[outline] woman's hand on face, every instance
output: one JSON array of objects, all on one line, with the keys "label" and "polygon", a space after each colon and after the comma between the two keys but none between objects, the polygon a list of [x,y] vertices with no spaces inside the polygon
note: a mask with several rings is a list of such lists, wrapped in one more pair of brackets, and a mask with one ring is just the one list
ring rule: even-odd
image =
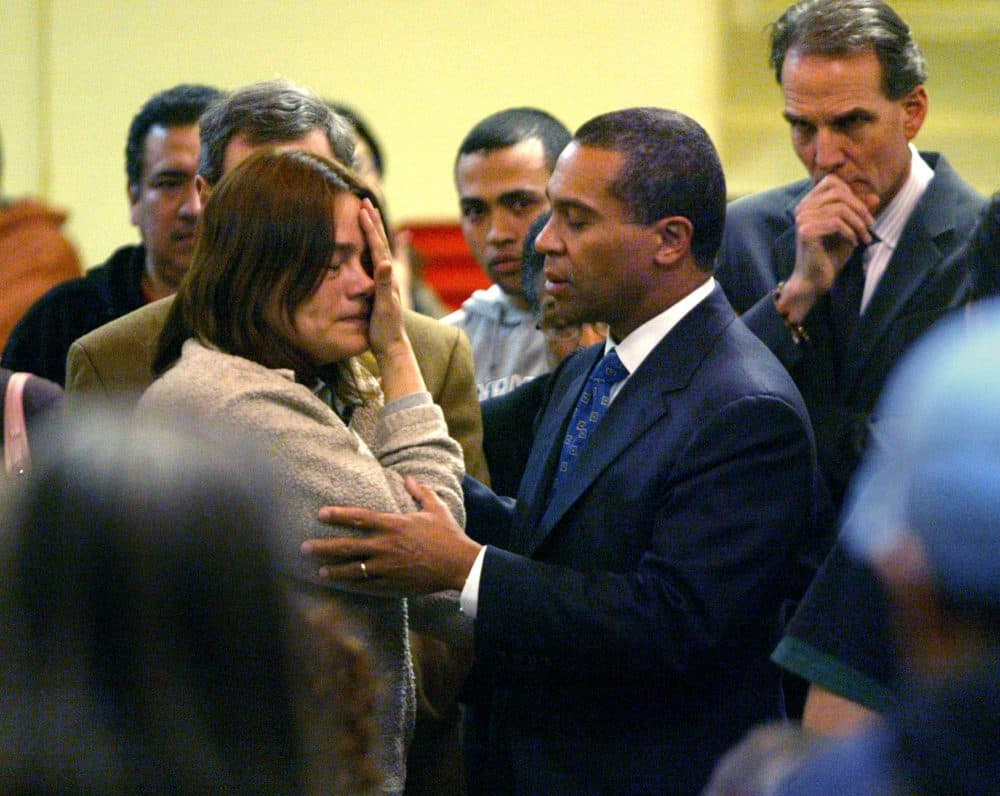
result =
[{"label": "woman's hand on face", "polygon": [[378,363],[381,374],[383,391],[386,403],[426,389],[403,323],[403,315],[398,286],[393,275],[392,255],[384,225],[380,215],[370,200],[364,199],[359,215],[361,226],[366,236],[374,268],[375,293],[369,325],[369,345]]},{"label": "woman's hand on face", "polygon": [[402,305],[397,284],[394,278],[391,248],[381,215],[369,199],[364,198],[359,215],[361,225],[366,237],[373,265],[373,278],[376,285],[369,327],[369,338],[372,351],[377,359],[392,355],[393,349],[401,346],[410,349],[402,321]]}]

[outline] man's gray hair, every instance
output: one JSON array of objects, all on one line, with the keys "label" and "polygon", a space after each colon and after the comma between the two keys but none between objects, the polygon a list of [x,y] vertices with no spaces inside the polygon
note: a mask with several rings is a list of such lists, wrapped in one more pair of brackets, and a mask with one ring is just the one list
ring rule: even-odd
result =
[{"label": "man's gray hair", "polygon": [[873,50],[882,68],[882,90],[889,99],[899,99],[926,81],[926,64],[908,26],[891,7],[881,0],[801,0],[788,8],[771,26],[771,51],[769,61],[780,85],[784,62],[789,52],[832,57],[848,56]]},{"label": "man's gray hair", "polygon": [[277,144],[300,139],[316,129],[323,130],[331,146],[335,159],[348,166],[353,166],[354,148],[354,134],[349,124],[334,112],[315,94],[286,80],[281,79],[256,83],[239,89],[209,108],[202,117],[200,123],[201,146],[199,172],[211,186],[222,178],[225,151],[230,141],[239,134],[251,145]]}]

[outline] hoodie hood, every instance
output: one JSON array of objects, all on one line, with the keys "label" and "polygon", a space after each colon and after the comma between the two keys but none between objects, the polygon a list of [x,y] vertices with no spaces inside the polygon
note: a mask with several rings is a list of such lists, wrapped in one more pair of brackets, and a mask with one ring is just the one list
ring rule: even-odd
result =
[{"label": "hoodie hood", "polygon": [[535,323],[537,313],[532,309],[523,309],[515,305],[514,301],[495,284],[484,290],[476,290],[462,305],[462,311],[469,316],[480,316],[500,325],[512,327],[525,323]]}]

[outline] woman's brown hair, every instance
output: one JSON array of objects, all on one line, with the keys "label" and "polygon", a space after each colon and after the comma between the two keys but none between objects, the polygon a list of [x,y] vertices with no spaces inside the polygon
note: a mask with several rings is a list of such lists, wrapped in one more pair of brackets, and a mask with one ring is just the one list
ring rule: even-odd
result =
[{"label": "woman's brown hair", "polygon": [[153,371],[160,375],[178,359],[183,341],[191,336],[224,352],[244,357],[269,367],[293,368],[299,381],[309,383],[316,377],[316,366],[287,339],[268,311],[277,298],[279,310],[289,322],[296,308],[316,290],[331,261],[335,249],[334,224],[334,198],[345,191],[378,204],[372,193],[352,171],[336,162],[306,152],[266,150],[253,155],[221,179],[207,200],[198,229],[190,267],[180,286],[160,337]]}]

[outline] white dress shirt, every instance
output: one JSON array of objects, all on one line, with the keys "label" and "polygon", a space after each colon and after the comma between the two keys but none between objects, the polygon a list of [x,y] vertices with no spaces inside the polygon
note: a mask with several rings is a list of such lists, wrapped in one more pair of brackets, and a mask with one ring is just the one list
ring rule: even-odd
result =
[{"label": "white dress shirt", "polygon": [[861,305],[862,316],[878,283],[882,277],[897,246],[906,224],[934,176],[933,170],[919,154],[914,146],[910,144],[911,162],[909,175],[897,194],[878,215],[871,229],[877,239],[864,251],[863,266],[865,270],[865,282]]}]

